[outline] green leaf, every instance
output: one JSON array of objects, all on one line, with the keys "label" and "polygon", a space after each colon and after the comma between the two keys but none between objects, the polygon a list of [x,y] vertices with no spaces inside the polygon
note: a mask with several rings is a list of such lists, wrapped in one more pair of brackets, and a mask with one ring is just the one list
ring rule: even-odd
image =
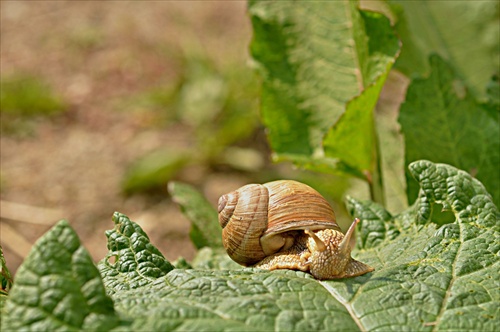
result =
[{"label": "green leaf", "polygon": [[177,182],[170,182],[168,186],[169,192],[172,197],[173,201],[179,204],[182,212],[191,222],[192,227],[190,232],[190,236],[193,243],[198,249],[208,246],[213,248],[222,247],[222,231],[218,221],[217,212],[204,197],[195,189],[189,185]]},{"label": "green leaf", "polygon": [[[348,199],[348,207],[354,216],[363,219],[358,232],[358,248],[352,251],[353,257],[375,267],[376,271],[359,277],[332,281],[317,281],[306,273],[287,270],[269,271],[231,266],[225,254],[218,249],[205,248],[194,268],[173,269],[149,242],[141,228],[123,215],[114,214],[115,230],[107,232],[110,253],[99,265],[107,291],[113,302],[106,297],[99,277],[86,252],[79,245],[78,239],[66,223],[59,224],[41,239],[20,270],[3,314],[2,329],[94,329],[107,330],[111,328],[127,331],[209,331],[218,330],[265,331],[269,330],[392,331],[412,330],[425,331],[493,331],[498,327],[500,296],[500,213],[482,184],[466,172],[447,165],[418,160],[409,167],[421,187],[418,199],[411,208],[393,217],[378,204]],[[69,327],[54,319],[60,311],[47,309],[54,298],[70,301],[73,306],[61,305],[64,320],[85,315],[89,306],[101,308],[100,303],[106,304],[106,326],[74,324]],[[451,211],[455,220],[440,226],[434,218],[437,207]],[[88,301],[87,293],[100,295],[101,302]],[[40,316],[51,320],[45,325],[33,325]],[[36,305],[43,305],[45,310],[15,314],[23,310],[38,310]],[[95,276],[99,282],[88,283],[86,276]],[[46,281],[51,287],[41,289]],[[71,302],[76,291],[80,296]],[[56,279],[70,276],[59,283]]]},{"label": "green leaf", "polygon": [[[249,6],[254,32],[251,48],[252,55],[259,65],[263,76],[262,107],[262,119],[268,130],[268,138],[278,160],[291,158],[302,166],[304,158],[317,160],[320,169],[338,173],[342,172],[366,179],[365,170],[372,171],[375,166],[373,110],[381,88],[399,50],[399,42],[392,31],[388,20],[380,14],[360,11],[357,1],[305,2],[275,1],[252,1]],[[359,99],[349,103],[357,95]],[[308,163],[313,168],[315,163]],[[351,144],[353,140],[358,144]]]},{"label": "green leaf", "polygon": [[487,101],[483,105],[487,111],[490,116],[498,123],[500,123],[500,81],[499,76],[495,75],[491,79],[486,88],[487,97]]},{"label": "green leaf", "polygon": [[400,233],[399,229],[391,222],[392,217],[389,212],[384,209],[381,205],[370,201],[359,201],[349,196],[346,199],[346,204],[351,215],[356,216],[364,222],[357,228],[357,247],[360,248],[367,249],[375,247],[381,243],[386,239],[393,239],[399,235]]},{"label": "green leaf", "polygon": [[316,157],[312,157],[304,155],[283,153],[278,155],[277,154],[273,155],[273,161],[275,162],[290,161],[295,163],[299,167],[317,172],[327,173],[334,174],[348,174],[355,177],[362,179],[366,179],[366,174],[360,170],[354,167],[350,166],[341,160],[334,158]]},{"label": "green leaf", "polygon": [[356,325],[345,308],[338,302],[317,282],[303,273],[291,271],[281,271],[273,273],[250,269],[228,271],[174,270],[149,288],[114,295],[118,310],[125,316],[135,317],[130,330],[143,331],[163,331],[167,330],[190,331],[221,331],[228,330],[251,331],[299,330],[303,331],[330,330],[342,325],[343,330],[357,330]]},{"label": "green leaf", "polygon": [[122,214],[115,212],[113,216],[113,221],[115,224],[115,228],[105,232],[108,239],[108,247],[109,251],[107,255],[98,265],[100,271],[103,277],[107,292],[110,294],[117,292],[136,288],[153,283],[158,278],[165,275],[175,267],[168,262],[157,248],[151,244],[147,235],[138,225]]},{"label": "green leaf", "polygon": [[133,163],[128,169],[124,177],[122,185],[123,191],[128,194],[140,191],[148,191],[161,188],[169,181],[184,167],[191,161],[192,157],[188,151],[181,151],[169,149],[160,149],[147,154]]},{"label": "green leaf", "polygon": [[90,256],[80,242],[76,234],[66,221],[61,221],[36,242],[29,254],[17,272],[15,282],[4,308],[2,315],[1,330],[6,331],[27,330],[44,331],[67,330],[65,331],[90,330],[100,331],[111,329],[119,324],[119,319],[114,310],[112,301],[106,294],[101,277]]},{"label": "green leaf", "polygon": [[[358,233],[365,251],[360,259],[375,267],[376,271],[370,280],[361,286],[357,285],[355,279],[348,280],[345,284],[337,284],[334,291],[340,300],[348,303],[356,311],[367,330],[446,330],[494,330],[500,318],[498,308],[500,301],[499,275],[500,261],[499,255],[500,245],[500,214],[482,184],[465,172],[444,164],[434,164],[428,161],[419,161],[410,165],[411,173],[421,185],[420,195],[414,206],[392,219],[377,205],[349,200],[348,205],[352,213],[360,218],[367,217]],[[453,212],[456,221],[440,227],[432,220],[433,212],[440,205]],[[382,313],[393,317],[383,318]]]},{"label": "green leaf", "polygon": [[195,257],[192,262],[192,266],[196,269],[207,270],[230,270],[242,268],[239,264],[235,262],[228,256],[223,248],[216,248],[204,247],[198,251]]},{"label": "green leaf", "polygon": [[13,116],[13,118],[24,117],[48,116],[62,112],[67,108],[64,101],[59,97],[55,95],[50,86],[37,77],[29,75],[19,74],[6,78],[2,77],[0,86],[1,90],[0,98],[1,114],[8,114]]},{"label": "green leaf", "polygon": [[428,71],[429,67],[426,60],[430,54],[437,53],[450,63],[471,90],[476,97],[484,97],[484,88],[492,75],[498,72],[500,67],[499,46],[499,26],[498,22],[499,8],[497,1],[417,1],[389,0],[398,18],[395,27],[404,45],[401,55],[396,64],[396,68],[401,70],[409,75],[416,73],[422,74]]},{"label": "green leaf", "polygon": [[[500,128],[498,124],[498,112],[496,121],[466,90],[461,80],[457,78],[450,67],[437,55],[430,57],[431,73],[429,77],[416,79],[409,86],[405,102],[401,107],[399,120],[405,137],[405,164],[408,165],[415,160],[424,159],[449,164],[469,172],[482,182],[493,196],[495,204],[500,207],[500,174],[498,170],[500,163]],[[411,203],[416,197],[418,192],[418,186],[407,171],[407,182],[408,199]]]},{"label": "green leaf", "polygon": [[191,264],[184,258],[183,257],[179,257],[178,259],[172,262],[172,265],[177,269],[189,269],[193,268]]},{"label": "green leaf", "polygon": [[[474,330],[493,330],[500,318],[497,308],[500,301],[499,275],[500,263],[500,213],[481,183],[466,173],[449,166],[420,160],[409,167],[422,188],[419,198],[413,207],[396,216],[392,216],[379,205],[371,202],[360,202],[352,198],[348,199],[348,206],[353,215],[363,219],[358,235],[358,250],[353,250],[353,256],[375,267],[375,272],[360,277],[334,281],[318,282],[305,273],[285,270],[268,271],[224,265],[227,255],[208,248],[203,250],[194,270],[174,270],[152,283],[113,293],[116,309],[123,316],[132,320],[130,328],[141,330],[326,330],[334,331],[355,330],[417,330],[421,331]],[[435,223],[433,210],[440,205],[452,211],[455,221],[440,227]]]},{"label": "green leaf", "polygon": [[394,33],[387,18],[380,14],[360,11],[357,25],[364,25],[360,30],[365,32],[366,36],[359,37],[356,41],[357,54],[367,54],[359,59],[363,80],[364,91],[348,103],[344,114],[328,133],[323,142],[326,157],[338,158],[364,173],[374,173],[376,166],[375,151],[377,146],[373,111],[384,83],[399,51],[399,42]]},{"label": "green leaf", "polygon": [[185,55],[183,66],[183,79],[179,93],[177,106],[178,114],[182,121],[194,127],[200,127],[205,126],[213,121],[221,110],[228,96],[228,88],[227,83],[221,75],[216,70],[215,64],[203,54],[187,49]]},{"label": "green leaf", "polygon": [[19,73],[9,76],[2,75],[0,82],[0,128],[3,134],[12,134],[18,136],[32,135],[35,130],[35,125],[34,120],[46,117],[55,116],[64,112],[69,108],[68,103],[55,93],[51,87],[38,77],[28,74]]}]

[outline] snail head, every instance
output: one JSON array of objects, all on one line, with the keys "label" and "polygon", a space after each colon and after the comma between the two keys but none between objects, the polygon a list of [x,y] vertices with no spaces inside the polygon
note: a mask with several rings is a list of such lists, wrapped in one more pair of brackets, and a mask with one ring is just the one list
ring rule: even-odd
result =
[{"label": "snail head", "polygon": [[351,252],[350,241],[356,226],[360,220],[356,218],[345,235],[338,231],[331,229],[327,229],[314,232],[307,230],[304,232],[310,236],[307,245],[311,253],[308,261],[311,273],[318,279],[333,279],[357,276],[374,270],[373,268],[365,264],[355,260],[351,256]]}]

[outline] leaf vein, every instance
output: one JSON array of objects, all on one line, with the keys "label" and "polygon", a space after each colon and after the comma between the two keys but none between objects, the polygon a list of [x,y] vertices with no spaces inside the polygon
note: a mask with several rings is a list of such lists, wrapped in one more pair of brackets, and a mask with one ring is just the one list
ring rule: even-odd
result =
[{"label": "leaf vein", "polygon": [[464,241],[463,238],[463,224],[459,222],[459,231],[460,245],[457,249],[451,268],[451,272],[452,276],[450,280],[441,304],[441,308],[435,319],[437,323],[432,330],[433,332],[437,330],[439,324],[439,320],[441,319],[444,314],[446,310],[446,304],[451,295],[451,290],[457,278],[456,273],[456,265],[459,254]]}]

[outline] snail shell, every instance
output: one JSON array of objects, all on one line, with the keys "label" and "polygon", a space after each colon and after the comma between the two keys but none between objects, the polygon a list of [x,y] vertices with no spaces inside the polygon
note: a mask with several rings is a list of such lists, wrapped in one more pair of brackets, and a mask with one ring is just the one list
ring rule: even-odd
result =
[{"label": "snail shell", "polygon": [[219,222],[222,228],[223,244],[229,256],[239,264],[271,270],[278,269],[295,269],[311,273],[317,279],[332,279],[358,276],[374,270],[373,268],[352,258],[350,242],[359,219],[355,220],[344,236],[337,224],[333,210],[325,199],[314,189],[297,181],[282,180],[262,184],[249,184],[220,197],[218,204]]},{"label": "snail shell", "polygon": [[223,244],[229,256],[238,263],[247,266],[255,264],[266,257],[281,251],[289,249],[293,244],[298,233],[307,229],[312,231],[326,229],[341,230],[336,222],[335,215],[330,205],[316,190],[300,182],[288,180],[282,180],[262,184],[249,184],[220,197],[218,204],[219,222],[223,230]]}]

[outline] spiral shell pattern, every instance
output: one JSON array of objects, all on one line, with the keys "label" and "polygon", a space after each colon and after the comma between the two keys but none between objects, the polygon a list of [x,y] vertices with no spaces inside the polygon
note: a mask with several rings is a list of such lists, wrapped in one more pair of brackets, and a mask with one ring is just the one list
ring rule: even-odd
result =
[{"label": "spiral shell pattern", "polygon": [[280,233],[287,230],[298,229],[302,230],[308,228],[312,230],[330,228],[339,230],[333,210],[324,197],[311,187],[300,182],[288,180],[280,180],[263,184],[269,189],[268,224],[268,228],[265,234],[276,233]]},{"label": "spiral shell pattern", "polygon": [[246,266],[252,265],[260,261],[266,256],[261,247],[260,242],[260,238],[267,228],[268,190],[263,185],[255,184],[249,184],[221,197],[218,204],[219,216],[219,222],[223,230],[223,244],[229,256],[235,261]]},{"label": "spiral shell pattern", "polygon": [[249,184],[220,197],[218,204],[219,222],[223,230],[223,244],[229,256],[235,261],[246,266],[256,264],[267,256],[289,248],[293,245],[297,235],[305,229],[313,230],[324,229],[331,229],[340,230],[335,220],[334,212],[326,200],[314,189],[302,183],[289,180],[281,180],[267,183],[263,185],[257,184]]}]

